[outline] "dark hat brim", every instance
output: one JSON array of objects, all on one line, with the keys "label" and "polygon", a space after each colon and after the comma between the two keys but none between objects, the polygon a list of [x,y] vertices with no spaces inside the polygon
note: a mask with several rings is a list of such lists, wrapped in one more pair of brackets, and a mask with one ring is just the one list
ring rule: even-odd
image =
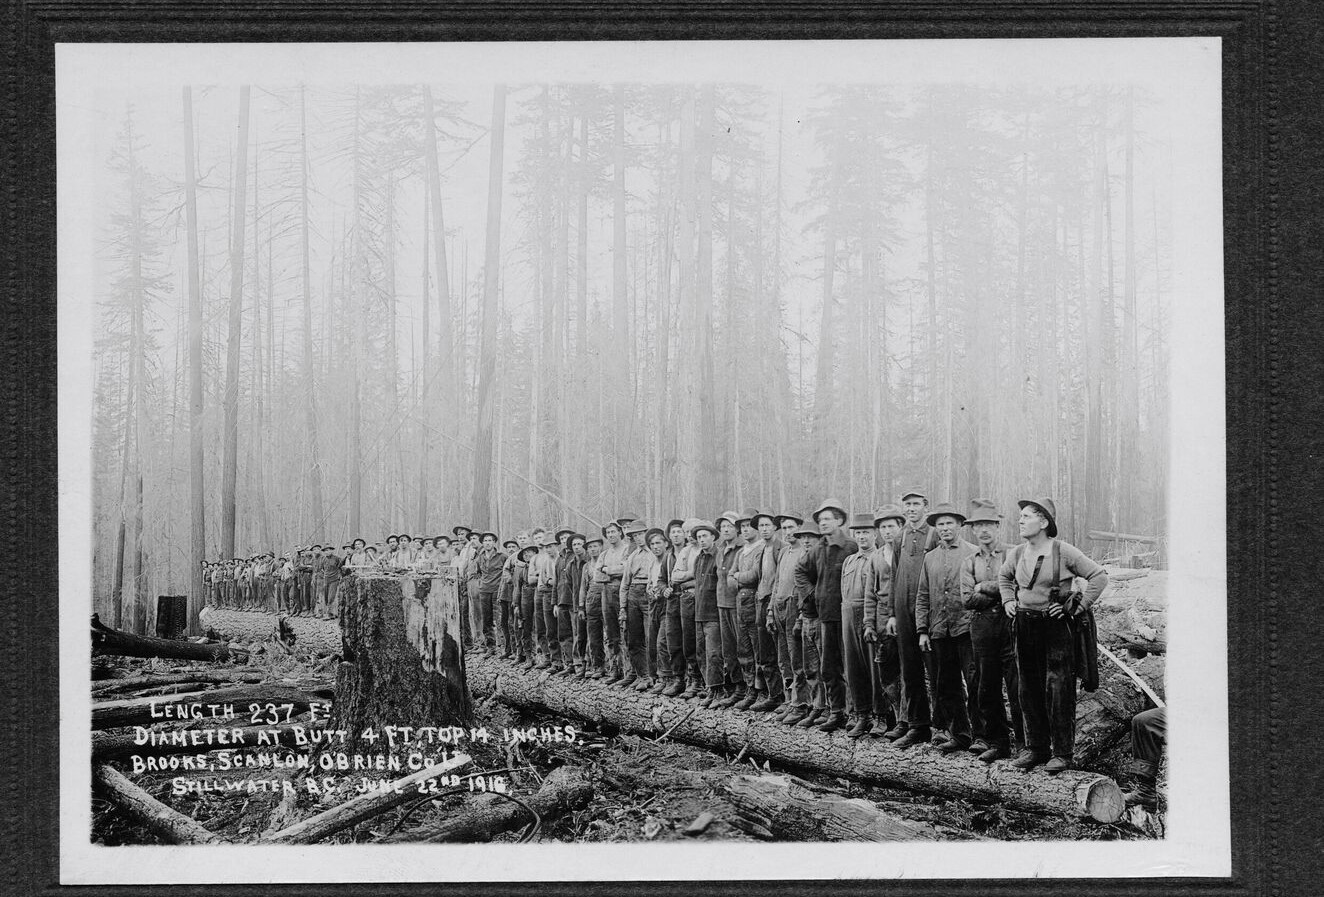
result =
[{"label": "dark hat brim", "polygon": [[1031,500],[1020,500],[1017,505],[1022,509],[1029,507],[1033,507],[1043,515],[1048,521],[1047,534],[1050,538],[1058,535],[1058,529],[1054,514],[1037,501]]},{"label": "dark hat brim", "polygon": [[463,532],[467,535],[473,531],[472,528],[464,525],[456,525],[451,529],[452,534],[458,536]]},{"label": "dark hat brim", "polygon": [[925,519],[929,526],[935,526],[938,520],[943,517],[953,517],[957,519],[959,525],[965,525],[967,518],[959,512],[952,510],[943,510],[929,514]]},{"label": "dark hat brim", "polygon": [[814,522],[817,523],[821,515],[825,512],[831,510],[836,511],[844,521],[850,517],[845,510],[835,505],[825,505],[814,512],[813,517]]},{"label": "dark hat brim", "polygon": [[770,513],[761,513],[754,515],[751,521],[755,528],[759,526],[761,521],[765,519],[772,523],[775,528],[778,524],[777,518]]},{"label": "dark hat brim", "polygon": [[702,523],[694,526],[691,532],[696,535],[701,531],[706,531],[711,533],[716,538],[720,536],[720,533],[717,527],[711,524],[706,523]]},{"label": "dark hat brim", "polygon": [[774,520],[776,525],[781,526],[784,521],[789,520],[793,521],[798,526],[803,525],[804,521],[804,518],[791,514],[783,514],[775,516]]}]

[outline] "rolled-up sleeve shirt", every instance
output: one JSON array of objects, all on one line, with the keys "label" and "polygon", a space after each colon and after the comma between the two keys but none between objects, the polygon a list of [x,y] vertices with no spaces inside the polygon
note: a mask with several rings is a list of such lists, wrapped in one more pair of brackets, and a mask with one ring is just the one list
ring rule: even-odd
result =
[{"label": "rolled-up sleeve shirt", "polygon": [[620,597],[623,608],[627,598],[628,592],[632,585],[648,585],[651,573],[651,569],[657,562],[657,558],[648,549],[638,548],[625,559],[620,590]]},{"label": "rolled-up sleeve shirt", "polygon": [[698,553],[698,547],[694,544],[686,544],[675,554],[675,563],[671,571],[669,580],[672,585],[683,590],[694,589],[694,561]]},{"label": "rolled-up sleeve shirt", "polygon": [[[1050,602],[1050,594],[1054,584],[1054,576],[1043,568],[1032,587],[1029,583],[1034,576],[1035,557],[1026,547],[1009,551],[999,571],[999,590],[1003,605],[1015,604],[1029,610],[1046,610]],[[1059,556],[1060,566],[1056,579],[1060,594],[1065,597],[1070,591],[1073,577],[1080,576],[1088,582],[1081,597],[1084,608],[1090,608],[1108,585],[1108,576],[1104,568],[1071,544],[1059,540]],[[1045,550],[1043,567],[1047,569],[1051,555],[1051,546]]]},{"label": "rolled-up sleeve shirt", "polygon": [[780,536],[776,536],[764,542],[758,588],[756,594],[759,601],[770,599],[774,593],[778,563],[781,556],[785,551],[786,547]]},{"label": "rolled-up sleeve shirt", "polygon": [[978,546],[977,551],[966,560],[962,566],[961,591],[963,605],[967,610],[982,611],[993,609],[1000,610],[999,572],[1005,560],[1006,550],[1001,544],[995,542],[988,547]]},{"label": "rolled-up sleeve shirt", "polygon": [[760,539],[743,547],[736,556],[733,572],[738,590],[754,589],[757,593],[759,588],[765,550],[765,543]]},{"label": "rolled-up sleeve shirt", "polygon": [[864,626],[879,630],[893,614],[891,599],[892,564],[891,559],[892,552],[890,545],[885,544],[876,548],[871,552],[870,565],[872,572],[871,583],[872,589],[871,594],[867,595],[864,610]]},{"label": "rolled-up sleeve shirt", "polygon": [[949,543],[941,540],[925,555],[916,602],[916,629],[919,634],[927,634],[932,638],[956,637],[969,632],[971,613],[965,609],[961,600],[961,568],[964,562],[975,550],[973,545],[959,538]]}]

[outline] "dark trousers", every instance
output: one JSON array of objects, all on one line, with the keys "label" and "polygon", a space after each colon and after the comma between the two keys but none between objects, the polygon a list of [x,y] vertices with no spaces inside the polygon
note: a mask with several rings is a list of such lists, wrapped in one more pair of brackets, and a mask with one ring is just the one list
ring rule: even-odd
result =
[{"label": "dark trousers", "polygon": [[[1011,636],[1010,622],[1000,606],[995,609],[977,612],[972,617],[970,632],[976,667],[976,681],[979,717],[983,725],[983,739],[992,746],[1010,747],[1010,738],[1013,731],[1017,743],[1023,745],[1025,739],[1014,648]],[[1004,702],[1004,687],[1010,709],[1010,731],[1008,725],[1007,708]]]},{"label": "dark trousers", "polygon": [[900,672],[902,710],[901,718],[910,728],[930,727],[931,720],[925,673],[925,655],[919,649],[913,611],[909,603],[899,604],[896,611],[897,629],[897,643]]},{"label": "dark trousers", "polygon": [[900,709],[902,705],[899,656],[896,637],[880,632],[872,647],[873,669],[873,696],[875,717],[886,721],[889,727],[895,724],[901,716]]},{"label": "dark trousers", "polygon": [[510,600],[499,600],[500,616],[501,643],[504,653],[513,653],[515,645],[515,636],[513,624],[512,606]]},{"label": "dark trousers", "polygon": [[483,631],[482,598],[480,591],[480,579],[476,577],[468,579],[467,589],[469,604],[469,624],[471,638],[475,644],[483,644]]},{"label": "dark trousers", "polygon": [[758,602],[755,624],[755,655],[758,674],[756,686],[759,691],[780,702],[784,696],[784,688],[780,655],[785,653],[785,644],[768,629],[770,600],[766,598]]},{"label": "dark trousers", "polygon": [[489,649],[495,647],[494,616],[494,604],[496,597],[496,592],[484,592],[480,590],[479,595],[477,618],[480,626],[482,644]]},{"label": "dark trousers", "polygon": [[737,608],[736,612],[737,624],[736,641],[737,659],[740,666],[742,680],[751,689],[759,690],[757,662],[756,658],[758,603],[753,588],[741,588],[737,594]]},{"label": "dark trousers", "polygon": [[779,602],[774,601],[771,607],[775,629],[774,638],[778,645],[778,661],[784,697],[787,702],[799,706],[808,706],[808,690],[805,675],[803,650],[800,634],[794,630],[798,612],[793,599],[786,599]]},{"label": "dark trousers", "polygon": [[1133,753],[1136,759],[1158,765],[1161,761],[1164,748],[1166,744],[1166,708],[1159,707],[1144,711],[1135,715],[1131,721]]},{"label": "dark trousers", "polygon": [[604,662],[603,639],[603,591],[601,583],[590,583],[586,599],[585,616],[585,624],[587,639],[587,661],[594,669],[602,670]]},{"label": "dark trousers", "polygon": [[558,660],[555,649],[553,651],[554,663],[570,668],[574,666],[574,622],[572,609],[571,605],[562,605],[558,607],[554,605],[553,615],[556,622],[556,632],[560,650]]},{"label": "dark trousers", "polygon": [[725,683],[732,686],[739,686],[743,689],[745,684],[739,659],[738,647],[740,626],[737,608],[719,608],[718,609],[721,650]]},{"label": "dark trousers", "polygon": [[823,627],[820,621],[816,618],[806,618],[802,623],[801,637],[803,656],[803,663],[806,680],[807,700],[813,709],[818,710],[827,706],[821,675],[822,633]]},{"label": "dark trousers", "polygon": [[847,711],[854,716],[871,716],[873,708],[873,666],[870,645],[864,638],[863,619],[864,605],[843,602],[841,628],[844,647],[844,667],[847,696]]},{"label": "dark trousers", "polygon": [[1046,615],[1031,614],[1021,608],[1014,621],[1013,632],[1027,749],[1040,754],[1048,754],[1070,760],[1074,751],[1074,732],[1077,696],[1074,669],[1074,642],[1069,625],[1064,618],[1055,619]]},{"label": "dark trousers", "polygon": [[584,608],[578,607],[573,610],[572,618],[574,647],[573,651],[576,663],[587,666],[588,651],[587,638],[587,616]]},{"label": "dark trousers", "polygon": [[694,593],[691,588],[681,591],[679,616],[681,629],[680,643],[687,677],[698,686],[704,683],[703,658],[698,649],[698,632],[699,624],[695,620],[695,604]]},{"label": "dark trousers", "polygon": [[967,705],[967,679],[973,677],[973,653],[969,633],[962,635],[933,638],[930,645],[933,658],[935,715],[940,707],[945,723],[944,727],[952,737],[968,743],[971,739],[972,726]]},{"label": "dark trousers", "polygon": [[820,621],[821,650],[819,672],[827,708],[833,712],[844,711],[846,706],[844,671],[844,642],[841,621]]},{"label": "dark trousers", "polygon": [[[666,635],[666,649],[665,668],[669,678],[685,681],[689,672],[689,660],[693,652],[692,594],[689,634],[690,643],[687,650],[682,614],[682,593],[678,590],[673,590],[672,594],[664,599],[664,619]],[[691,678],[690,682],[698,682],[698,678]],[[660,664],[664,658],[659,657]]]},{"label": "dark trousers", "polygon": [[311,606],[311,599],[313,587],[313,581],[311,573],[298,574],[297,581],[298,583],[296,613],[301,612],[307,612]]},{"label": "dark trousers", "polygon": [[627,590],[626,601],[626,645],[631,668],[637,677],[646,677],[650,675],[647,653],[647,630],[648,608],[647,585],[642,583],[631,583]]},{"label": "dark trousers", "polygon": [[460,579],[457,583],[457,589],[460,605],[460,626],[464,647],[470,647],[473,643],[473,634],[468,585],[465,580]]},{"label": "dark trousers", "polygon": [[645,643],[647,654],[648,674],[650,678],[655,678],[660,674],[670,679],[670,664],[666,654],[667,635],[666,630],[666,599],[659,594],[649,594],[647,600],[647,610]]},{"label": "dark trousers", "polygon": [[723,684],[723,661],[720,634],[720,625],[718,621],[695,622],[696,637],[696,649],[704,674],[703,682],[709,691],[721,688]]},{"label": "dark trousers", "polygon": [[619,622],[620,604],[619,590],[621,581],[619,577],[610,579],[603,584],[601,605],[606,644],[606,661],[609,669],[613,671],[623,669],[621,646],[621,627]]},{"label": "dark trousers", "polygon": [[537,587],[534,593],[534,630],[537,646],[537,650],[550,660],[551,656],[550,643],[556,639],[556,626],[552,609],[554,605],[554,597],[550,588]]},{"label": "dark trousers", "polygon": [[535,611],[535,599],[533,590],[521,589],[520,599],[519,656],[526,658],[533,656],[535,652],[535,644],[536,622],[538,616]]}]

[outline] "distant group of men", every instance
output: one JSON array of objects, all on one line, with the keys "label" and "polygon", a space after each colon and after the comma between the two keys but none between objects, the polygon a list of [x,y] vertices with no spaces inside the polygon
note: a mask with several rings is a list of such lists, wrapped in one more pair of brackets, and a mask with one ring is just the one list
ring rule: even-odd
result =
[{"label": "distant group of men", "polygon": [[931,507],[922,491],[911,490],[877,512],[849,515],[841,502],[829,498],[807,520],[798,513],[726,512],[715,521],[677,518],[655,528],[625,514],[592,533],[536,528],[510,539],[456,525],[452,537],[389,536],[382,545],[304,546],[277,560],[272,553],[206,565],[213,604],[271,609],[298,615],[337,616],[339,580],[358,568],[429,572],[453,567],[458,578],[466,647],[479,653],[497,654],[522,665],[720,707],[775,714],[785,725],[885,739],[901,749],[932,741],[942,752],[971,751],[986,763],[1009,758],[1014,767],[1058,772],[1072,765],[1077,694],[1074,628],[1108,584],[1105,569],[1057,536],[1056,507],[1048,497],[1019,501],[1019,545],[1009,548],[998,539],[1003,517],[991,501],[975,499],[964,512],[947,502]]},{"label": "distant group of men", "polygon": [[[1107,585],[1107,572],[1078,549],[1057,539],[1056,508],[1050,498],[1021,501],[1018,523],[1022,544],[1009,549],[998,539],[1003,517],[990,501],[974,500],[965,513],[947,502],[930,508],[926,495],[914,489],[878,512],[849,515],[841,502],[829,499],[807,520],[797,513],[727,512],[716,520],[677,519],[653,528],[627,514],[586,535],[569,528],[532,530],[502,544],[494,533],[481,534],[475,551],[457,563],[474,651],[499,654],[524,666],[723,707],[776,714],[785,725],[887,739],[900,749],[931,741],[943,752],[972,751],[985,763],[1008,758],[1016,768],[1058,772],[1072,765],[1076,703],[1075,626]],[[457,538],[473,536],[466,527],[456,527]]]}]

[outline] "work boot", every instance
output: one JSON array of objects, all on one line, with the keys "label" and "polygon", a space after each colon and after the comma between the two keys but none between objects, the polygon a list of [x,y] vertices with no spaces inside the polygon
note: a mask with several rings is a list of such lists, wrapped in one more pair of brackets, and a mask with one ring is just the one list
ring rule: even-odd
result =
[{"label": "work boot", "polygon": [[977,759],[982,762],[987,763],[991,763],[999,759],[1006,759],[1010,757],[1011,753],[1009,747],[1005,745],[995,745],[990,747],[979,755]]},{"label": "work boot", "polygon": [[754,690],[749,690],[744,697],[734,705],[734,709],[745,711],[750,710],[760,699],[760,693]]},{"label": "work boot", "polygon": [[656,695],[663,695],[670,687],[666,679],[658,679],[650,690],[650,693]]},{"label": "work boot", "polygon": [[744,698],[743,690],[738,690],[733,688],[712,706],[720,708],[728,708],[734,705]]},{"label": "work boot", "polygon": [[681,680],[675,680],[671,685],[662,692],[662,695],[668,697],[678,697],[685,693],[685,689]]},{"label": "work boot", "polygon": [[975,738],[968,747],[969,752],[973,754],[981,754],[989,749],[990,745],[982,738]]},{"label": "work boot", "polygon": [[927,726],[918,726],[909,728],[905,734],[893,743],[900,749],[908,749],[917,744],[928,742],[931,737],[931,729]]},{"label": "work boot", "polygon": [[1049,774],[1056,774],[1068,769],[1071,767],[1071,758],[1066,758],[1058,756],[1054,756],[1044,765],[1044,771]]},{"label": "work boot", "polygon": [[696,702],[698,707],[702,709],[710,707],[714,699],[714,695],[706,689],[697,692],[693,698]]},{"label": "work boot", "polygon": [[577,679],[586,680],[590,677],[590,672],[588,666],[584,664],[581,664],[578,670]]},{"label": "work boot", "polygon": [[640,692],[648,692],[653,688],[654,681],[651,677],[645,676],[638,679],[635,684],[633,690]]},{"label": "work boot", "polygon": [[801,720],[795,724],[797,728],[808,729],[817,725],[827,718],[830,713],[826,708],[811,708],[806,716]]},{"label": "work boot", "polygon": [[601,680],[607,675],[602,667],[595,667],[588,673],[587,678],[593,680]]},{"label": "work boot", "polygon": [[872,738],[884,738],[889,730],[884,719],[875,720],[868,734]]},{"label": "work boot", "polygon": [[550,676],[563,676],[566,670],[559,664],[553,663],[549,665],[550,667]]},{"label": "work boot", "polygon": [[606,676],[606,684],[612,685],[622,681],[624,675],[621,670],[613,668]]},{"label": "work boot", "polygon": [[908,724],[898,722],[884,733],[884,737],[894,742],[903,737],[909,730]]},{"label": "work boot", "polygon": [[796,726],[811,714],[810,708],[804,707],[794,706],[778,719],[781,723],[788,726]]},{"label": "work boot", "polygon": [[934,730],[929,742],[935,746],[939,746],[950,740],[952,738],[946,730]]},{"label": "work boot", "polygon": [[773,715],[778,717],[786,715],[789,712],[793,705],[790,701],[784,699],[774,708],[772,710]]},{"label": "work boot", "polygon": [[938,750],[945,754],[949,754],[968,749],[970,745],[969,741],[963,737],[952,737],[938,745]]},{"label": "work boot", "polygon": [[1134,788],[1125,792],[1123,796],[1126,806],[1139,806],[1148,810],[1153,810],[1157,808],[1158,795],[1156,786],[1157,772],[1157,765],[1148,761],[1134,760],[1129,769]]},{"label": "work boot", "polygon": [[829,733],[835,731],[844,727],[847,721],[844,711],[838,710],[831,712],[825,720],[816,727],[821,732]]},{"label": "work boot", "polygon": [[846,735],[850,738],[858,738],[864,736],[872,727],[872,722],[869,716],[860,716],[851,727],[847,730]]},{"label": "work boot", "polygon": [[1011,766],[1018,769],[1027,770],[1044,763],[1048,758],[1046,754],[1040,753],[1027,749],[1020,752],[1016,759],[1011,762]]},{"label": "work boot", "polygon": [[552,665],[550,663],[545,657],[540,657],[534,664],[534,669],[545,669]]},{"label": "work boot", "polygon": [[771,711],[776,712],[777,708],[781,706],[777,699],[771,697],[765,696],[749,708],[751,712],[760,713]]},{"label": "work boot", "polygon": [[620,679],[618,684],[623,688],[632,688],[634,684],[638,681],[638,677],[632,672]]},{"label": "work boot", "polygon": [[691,700],[698,696],[703,690],[697,682],[690,682],[681,693],[679,697],[684,700]]}]

